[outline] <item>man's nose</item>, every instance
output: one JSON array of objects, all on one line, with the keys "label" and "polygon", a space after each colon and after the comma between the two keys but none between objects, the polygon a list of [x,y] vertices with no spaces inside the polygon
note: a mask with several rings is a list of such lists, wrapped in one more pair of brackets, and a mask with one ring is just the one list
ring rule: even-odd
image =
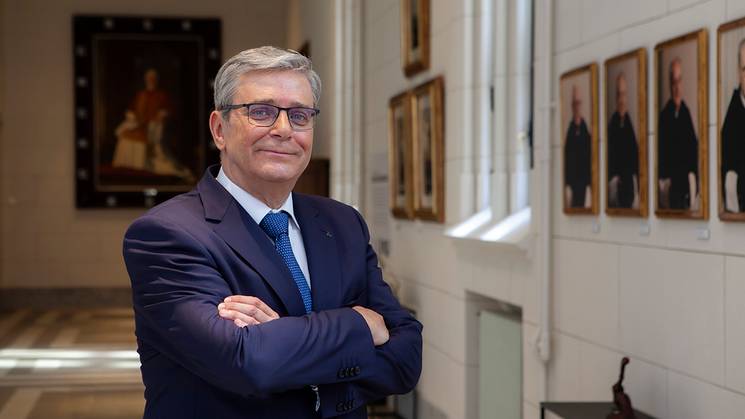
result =
[{"label": "man's nose", "polygon": [[280,110],[277,118],[275,122],[272,126],[271,132],[273,136],[274,135],[283,137],[288,137],[293,130],[289,119],[288,110]]}]

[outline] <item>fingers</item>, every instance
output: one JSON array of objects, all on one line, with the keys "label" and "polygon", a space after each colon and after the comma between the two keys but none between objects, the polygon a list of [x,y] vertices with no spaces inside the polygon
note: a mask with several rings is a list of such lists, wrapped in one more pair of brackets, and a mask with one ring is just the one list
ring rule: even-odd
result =
[{"label": "fingers", "polygon": [[370,309],[360,306],[355,306],[351,308],[359,313],[360,313],[366,322],[370,330],[373,340],[374,346],[379,346],[385,344],[389,339],[389,332],[385,324],[384,318],[378,313]]},{"label": "fingers", "polygon": [[239,303],[253,306],[265,314],[272,319],[276,319],[280,316],[260,299],[256,297],[251,296],[239,295],[234,295],[225,298],[225,303]]},{"label": "fingers", "polygon": [[243,314],[256,320],[260,323],[265,323],[272,320],[278,318],[278,316],[274,317],[268,314],[261,310],[256,306],[251,304],[247,304],[234,302],[226,302],[220,304],[218,308],[235,311]]},{"label": "fingers", "polygon": [[236,326],[241,327],[251,326],[260,324],[260,322],[254,318],[240,312],[234,310],[220,309],[219,314],[222,318],[233,321]]},{"label": "fingers", "polygon": [[226,298],[223,303],[218,304],[218,312],[221,317],[228,320],[232,320],[237,327],[245,327],[265,323],[279,318],[278,314],[262,301],[258,298],[252,296],[234,295]]}]

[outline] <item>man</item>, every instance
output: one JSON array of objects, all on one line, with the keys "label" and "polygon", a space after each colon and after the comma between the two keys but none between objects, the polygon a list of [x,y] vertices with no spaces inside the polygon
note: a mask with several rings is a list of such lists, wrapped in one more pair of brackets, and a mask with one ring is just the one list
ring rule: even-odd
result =
[{"label": "man", "polygon": [[159,175],[180,177],[187,181],[194,181],[194,176],[191,171],[168,155],[163,145],[167,119],[170,117],[172,107],[169,95],[164,89],[159,86],[159,75],[156,69],[150,68],[144,72],[144,84],[145,88],[137,92],[125,114],[125,118],[116,129],[117,142],[112,161],[112,166],[146,171]]},{"label": "man", "polygon": [[148,149],[152,148],[155,143],[159,144],[162,138],[164,123],[170,112],[171,106],[168,93],[158,86],[158,72],[153,68],[148,68],[144,74],[144,89],[138,91],[126,111],[124,120],[115,130],[118,140],[112,163],[113,167],[122,167],[143,170],[151,170],[148,155]]},{"label": "man", "polygon": [[146,399],[145,418],[366,418],[364,403],[394,393],[406,393],[416,385],[421,369],[421,326],[396,300],[382,278],[364,221],[353,208],[329,199],[290,193],[309,161],[321,84],[308,59],[295,52],[267,46],[240,52],[225,63],[215,78],[215,109],[209,117],[213,140],[221,153],[221,166],[210,167],[195,189],[153,209],[132,224],[124,238],[124,256],[132,283],[137,338]]},{"label": "man", "polygon": [[612,114],[608,129],[608,170],[609,186],[608,203],[610,208],[628,208],[639,209],[639,165],[638,146],[631,120],[628,113],[627,102],[627,84],[625,75],[622,71],[616,78],[616,111]]},{"label": "man", "polygon": [[581,99],[578,87],[573,84],[571,105],[572,111],[572,118],[567,131],[564,152],[565,204],[573,208],[589,208],[591,204],[591,179],[592,151],[591,137],[584,119],[581,113]]},{"label": "man", "polygon": [[664,209],[689,209],[696,212],[699,203],[698,192],[698,143],[689,109],[683,100],[682,65],[680,58],[676,57],[671,62],[669,70],[671,96],[660,113],[659,120],[658,165],[659,208]]},{"label": "man", "polygon": [[729,212],[739,212],[745,208],[745,181],[741,179],[745,172],[745,47],[745,38],[739,42],[738,55],[738,63],[739,85],[734,91],[730,101],[721,131],[721,171],[723,190],[725,201],[725,209]]}]

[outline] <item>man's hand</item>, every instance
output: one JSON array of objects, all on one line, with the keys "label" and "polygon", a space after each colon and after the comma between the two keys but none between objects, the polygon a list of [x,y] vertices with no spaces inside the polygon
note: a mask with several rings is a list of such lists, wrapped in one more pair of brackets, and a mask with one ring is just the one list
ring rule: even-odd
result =
[{"label": "man's hand", "polygon": [[616,175],[617,176],[613,176],[609,182],[608,189],[608,198],[610,206],[614,207],[619,206],[619,199],[618,194],[619,184],[621,183],[620,176]]},{"label": "man's hand", "polygon": [[698,211],[699,197],[697,190],[697,184],[696,175],[691,172],[688,173],[689,187],[689,195],[690,201],[689,206],[691,211]]},{"label": "man's hand", "polygon": [[658,204],[661,209],[670,209],[670,199],[669,195],[671,184],[671,178],[662,178],[658,180],[659,186],[659,200]]},{"label": "man's hand", "polygon": [[389,339],[389,332],[385,324],[385,322],[382,316],[376,312],[367,308],[360,306],[351,307],[363,316],[371,332],[375,346],[379,346],[385,344]]},{"label": "man's hand", "polygon": [[567,207],[571,207],[572,205],[572,191],[570,186],[565,186],[564,191],[565,206]]},{"label": "man's hand", "polygon": [[262,301],[258,298],[252,296],[234,295],[225,298],[224,302],[218,305],[218,311],[220,316],[226,319],[231,320],[239,327],[243,327],[255,325],[268,322],[279,318],[278,314]]},{"label": "man's hand", "polygon": [[725,206],[726,210],[734,213],[740,212],[739,203],[737,192],[738,174],[734,171],[730,170],[726,172],[725,179],[724,194],[725,192]]}]

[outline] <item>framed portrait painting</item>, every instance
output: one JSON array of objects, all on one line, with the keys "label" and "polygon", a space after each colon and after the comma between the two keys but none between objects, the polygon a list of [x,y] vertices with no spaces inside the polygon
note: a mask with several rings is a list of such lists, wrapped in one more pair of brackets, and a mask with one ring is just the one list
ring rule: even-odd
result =
[{"label": "framed portrait painting", "polygon": [[648,217],[648,184],[647,169],[648,165],[647,128],[647,82],[646,49],[642,48],[605,60],[605,131],[606,173],[604,186],[606,191],[606,214],[613,215]]},{"label": "framed portrait painting", "polygon": [[430,0],[401,0],[401,50],[402,64],[404,72],[407,77],[416,74],[429,68],[430,62]]},{"label": "framed portrait painting", "polygon": [[598,125],[597,64],[593,63],[564,73],[560,79],[560,124],[562,143],[562,183],[563,209],[565,214],[598,214]]},{"label": "framed portrait painting", "polygon": [[660,217],[708,219],[708,116],[707,93],[708,89],[707,58],[707,32],[703,29],[658,44],[655,48],[655,72],[657,81],[655,90],[656,144],[655,178],[653,183],[656,193],[655,213]]},{"label": "framed portrait painting", "polygon": [[213,147],[207,122],[212,102],[212,78],[220,67],[220,20],[214,19],[124,17],[114,16],[75,16],[73,20],[74,34],[73,48],[75,101],[76,203],[78,208],[105,207],[148,207],[193,188],[207,165],[219,161],[217,151]]},{"label": "framed portrait painting", "polygon": [[392,98],[389,103],[388,117],[389,121],[389,188],[390,194],[389,199],[392,214],[398,218],[413,218],[413,201],[412,132],[411,93],[407,91]]},{"label": "framed portrait painting", "polygon": [[721,25],[718,30],[717,46],[718,66],[717,80],[718,146],[718,168],[717,172],[719,197],[719,216],[721,220],[745,221],[745,26],[745,17],[738,20]]},{"label": "framed portrait painting", "polygon": [[411,96],[413,117],[413,150],[414,160],[413,169],[414,213],[417,218],[443,223],[445,219],[444,200],[444,82],[442,77],[438,77],[415,88]]}]

